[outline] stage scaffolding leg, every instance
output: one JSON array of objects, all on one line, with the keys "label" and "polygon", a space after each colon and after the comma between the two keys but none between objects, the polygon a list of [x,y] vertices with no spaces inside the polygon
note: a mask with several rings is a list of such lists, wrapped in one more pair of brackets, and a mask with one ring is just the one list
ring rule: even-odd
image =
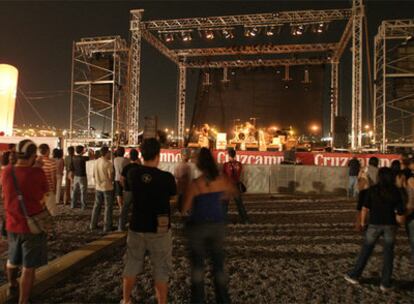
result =
[{"label": "stage scaffolding leg", "polygon": [[71,83],[70,102],[70,127],[69,138],[72,139],[74,129],[73,127],[74,119],[73,115],[74,115],[73,111],[74,111],[74,75],[75,55],[75,42],[73,42],[72,47],[72,58],[71,77]]},{"label": "stage scaffolding leg", "polygon": [[128,108],[127,112],[128,118],[128,141],[129,145],[134,145],[138,144],[139,122],[140,90],[140,77],[141,43],[141,34],[140,23],[142,18],[143,10],[131,10],[130,12],[132,16],[131,25],[131,34],[131,56],[130,67],[131,71],[130,76],[130,92]]},{"label": "stage scaffolding leg", "polygon": [[332,148],[334,146],[335,124],[335,117],[337,117],[339,113],[339,79],[338,80],[339,74],[339,63],[337,62],[332,62],[331,65],[331,90],[330,103],[331,107],[330,114],[330,131],[332,139],[331,144]]},{"label": "stage scaffolding leg", "polygon": [[177,120],[177,131],[178,143],[179,147],[184,147],[185,115],[186,93],[186,67],[182,64],[180,64],[178,68],[179,70],[178,90],[177,111],[178,115]]},{"label": "stage scaffolding leg", "polygon": [[352,150],[360,148],[362,145],[362,69],[363,47],[362,34],[363,36],[363,24],[364,8],[362,0],[353,0],[353,25],[352,48],[352,115],[351,146]]}]

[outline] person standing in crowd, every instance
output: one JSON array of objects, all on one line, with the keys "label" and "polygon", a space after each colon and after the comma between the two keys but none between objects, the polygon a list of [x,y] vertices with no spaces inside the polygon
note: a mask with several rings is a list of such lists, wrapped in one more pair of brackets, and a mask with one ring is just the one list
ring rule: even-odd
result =
[{"label": "person standing in crowd", "polygon": [[408,167],[409,172],[404,172],[408,178],[406,182],[407,197],[406,212],[406,230],[409,242],[411,249],[412,261],[414,265],[414,174],[412,174],[412,170],[414,165],[414,159],[410,159]]},{"label": "person standing in crowd", "polygon": [[178,200],[178,209],[181,209],[184,194],[186,193],[187,189],[190,184],[192,180],[192,169],[189,163],[190,157],[190,149],[181,149],[181,162],[175,167],[174,174],[177,186]]},{"label": "person standing in crowd", "polygon": [[98,218],[99,218],[101,211],[102,205],[105,204],[104,223],[103,232],[109,232],[112,230],[113,202],[113,166],[110,160],[111,156],[108,147],[102,147],[100,153],[101,157],[96,160],[93,174],[95,182],[95,186],[96,190],[94,207],[92,212],[90,228],[92,230],[97,229]]},{"label": "person standing in crowd", "polygon": [[16,148],[16,144],[12,143],[13,144],[8,144],[8,152],[10,153],[9,158],[10,156],[10,161],[12,164],[16,164],[17,160]]},{"label": "person standing in crowd", "polygon": [[370,187],[366,196],[361,213],[361,226],[364,227],[368,221],[363,245],[356,263],[353,269],[345,275],[345,280],[352,284],[358,284],[363,271],[369,259],[380,236],[384,236],[384,257],[380,289],[385,292],[389,290],[391,286],[391,280],[393,268],[394,250],[394,246],[398,224],[404,223],[404,215],[405,209],[402,196],[400,191],[395,184],[391,168],[385,168],[379,169],[378,180],[378,184]]},{"label": "person standing in crowd", "polygon": [[56,187],[57,183],[56,179],[57,173],[57,169],[56,162],[50,158],[50,147],[46,144],[41,144],[39,147],[40,156],[39,159],[42,163],[42,168],[44,172],[48,182],[49,190],[46,201],[46,206],[49,211],[51,215],[55,216],[57,214],[56,201]]},{"label": "person standing in crowd", "polygon": [[349,182],[348,193],[348,197],[351,197],[356,198],[358,194],[358,189],[357,185],[359,172],[361,167],[359,160],[355,156],[349,161],[348,165],[349,169]]},{"label": "person standing in crowd", "polygon": [[84,148],[81,144],[76,147],[76,156],[74,156],[71,162],[70,172],[73,177],[73,186],[72,195],[71,208],[75,208],[78,194],[80,191],[80,198],[81,206],[82,210],[86,209],[87,205],[87,190],[88,186],[87,179],[86,166],[86,162],[90,158],[83,156],[84,152]]},{"label": "person standing in crowd", "polygon": [[119,219],[118,228],[119,231],[125,231],[129,213],[132,202],[133,201],[132,196],[131,188],[128,182],[127,178],[129,170],[137,166],[141,165],[139,158],[139,152],[135,149],[131,149],[129,153],[130,159],[130,163],[123,168],[121,175],[121,183],[124,190],[124,195],[123,199],[124,199]]},{"label": "person standing in crowd", "polygon": [[[244,205],[242,199],[242,189],[243,185],[240,180],[242,172],[242,163],[236,160],[236,151],[232,148],[228,150],[229,161],[224,163],[223,168],[223,173],[233,182],[235,186],[238,190],[238,194],[234,198],[237,208],[240,217],[243,224],[245,224],[249,222],[247,213]],[[224,203],[224,209],[227,218],[228,203]]]},{"label": "person standing in crowd", "polygon": [[67,154],[64,160],[65,170],[66,175],[65,180],[65,191],[63,200],[64,204],[65,205],[70,203],[71,201],[72,185],[71,170],[71,166],[72,162],[75,152],[75,150],[73,146],[69,146],[67,149]]},{"label": "person standing in crowd", "polygon": [[171,197],[176,195],[176,186],[174,178],[172,174],[158,169],[160,158],[160,143],[154,138],[144,139],[144,141],[141,146],[141,153],[144,161],[142,166],[135,166],[130,169],[127,174],[127,181],[133,196],[133,210],[127,238],[126,262],[123,274],[123,299],[121,303],[127,304],[131,303],[131,293],[137,279],[137,275],[143,272],[146,252],[149,253],[152,264],[156,295],[157,300],[159,304],[167,304],[168,286],[169,275],[172,267],[172,238],[170,228],[170,201]]},{"label": "person standing in crowd", "polygon": [[52,153],[53,154],[53,158],[56,164],[56,204],[60,204],[61,200],[62,184],[64,172],[65,165],[64,164],[63,155],[63,151],[60,149],[55,148]]},{"label": "person standing in crowd", "polygon": [[[14,296],[19,295],[19,304],[28,304],[30,295],[35,279],[35,269],[47,263],[47,237],[45,233],[37,234],[31,234],[25,217],[21,210],[15,185],[13,173],[22,194],[28,215],[32,216],[42,212],[44,208],[41,203],[48,190],[48,182],[42,168],[32,166],[35,164],[37,147],[32,141],[27,139],[20,142],[17,149],[17,162],[15,166],[10,165],[6,167],[2,175],[2,181],[4,197],[4,205],[6,213],[6,228],[8,232],[8,258],[6,268],[7,276],[9,284],[9,295]],[[22,266],[20,282],[20,289],[17,280],[19,266]]]},{"label": "person standing in crowd", "polygon": [[378,174],[379,168],[378,170],[379,163],[379,159],[376,157],[371,157],[369,160],[367,171],[367,175],[369,186],[372,186],[377,184],[378,180]]},{"label": "person standing in crowd", "polygon": [[118,206],[121,210],[123,203],[123,188],[121,182],[121,176],[123,168],[129,163],[129,161],[125,156],[124,158],[125,151],[124,147],[118,147],[115,154],[116,156],[114,159],[115,181],[115,194]]},{"label": "person standing in crowd", "polygon": [[191,298],[190,303],[205,303],[204,286],[204,261],[209,253],[212,261],[216,298],[216,303],[230,303],[230,299],[228,291],[228,279],[224,269],[224,254],[225,222],[226,218],[223,206],[225,200],[238,193],[232,182],[226,176],[220,175],[214,159],[210,151],[206,148],[202,148],[199,153],[196,165],[202,174],[190,184],[184,198],[182,210],[183,215],[189,214],[186,230],[189,241],[191,268]]}]

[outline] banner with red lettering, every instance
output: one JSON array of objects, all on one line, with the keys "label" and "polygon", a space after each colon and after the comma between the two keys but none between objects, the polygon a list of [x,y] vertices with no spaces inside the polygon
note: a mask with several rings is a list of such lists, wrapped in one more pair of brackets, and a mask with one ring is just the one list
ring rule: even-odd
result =
[{"label": "banner with red lettering", "polygon": [[[355,155],[360,161],[362,166],[366,166],[370,157],[377,157],[380,161],[380,166],[389,166],[393,160],[402,158],[401,156],[396,154],[363,154],[341,153],[306,152],[296,152],[296,158],[297,162],[303,165],[330,166],[338,166],[343,167],[347,166],[350,159]],[[270,152],[248,151],[237,151],[237,155],[236,157],[242,164],[251,165],[274,165],[281,164],[284,159],[283,152]],[[181,158],[179,149],[163,149],[161,151],[160,162],[179,162]],[[216,150],[212,152],[218,163],[221,164],[228,161],[227,151]]]}]

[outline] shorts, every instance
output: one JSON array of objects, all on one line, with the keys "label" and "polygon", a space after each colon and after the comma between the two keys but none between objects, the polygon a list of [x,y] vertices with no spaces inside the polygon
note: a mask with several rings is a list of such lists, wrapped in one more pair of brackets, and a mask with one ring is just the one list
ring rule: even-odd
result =
[{"label": "shorts", "polygon": [[172,268],[172,242],[171,231],[164,233],[142,233],[129,230],[127,240],[127,249],[125,259],[125,266],[123,274],[125,277],[135,276],[142,273],[144,269],[145,254],[148,252],[150,257],[153,271],[153,277],[155,282],[159,282],[168,283],[169,275]]},{"label": "shorts", "polygon": [[9,264],[16,266],[22,266],[26,268],[36,268],[47,264],[47,235],[43,233],[39,234],[28,234],[8,232],[8,256]]},{"label": "shorts", "polygon": [[122,198],[123,194],[123,188],[120,182],[121,181],[115,181],[114,186],[114,190],[115,196],[121,196]]}]

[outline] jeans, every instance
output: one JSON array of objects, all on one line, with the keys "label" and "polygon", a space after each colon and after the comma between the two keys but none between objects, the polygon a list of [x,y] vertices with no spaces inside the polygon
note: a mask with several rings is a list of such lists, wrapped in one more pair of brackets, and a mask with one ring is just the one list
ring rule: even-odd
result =
[{"label": "jeans", "polygon": [[365,235],[364,242],[359,256],[353,270],[349,273],[349,277],[356,278],[360,277],[371,255],[380,236],[383,235],[384,237],[383,259],[383,264],[381,281],[381,285],[387,288],[391,286],[391,280],[393,268],[394,251],[394,247],[397,227],[390,225],[369,225]]},{"label": "jeans", "polygon": [[56,175],[56,204],[60,204],[62,185],[63,176],[61,175]]},{"label": "jeans", "polygon": [[357,188],[358,182],[358,177],[356,176],[349,176],[348,196],[349,197],[351,197],[356,198],[358,194],[358,186]]},{"label": "jeans", "polygon": [[118,230],[121,231],[125,231],[126,229],[126,225],[128,221],[128,216],[129,212],[132,202],[132,192],[128,191],[124,191],[124,201],[122,206],[121,211],[119,218]]},{"label": "jeans", "polygon": [[204,262],[208,255],[208,253],[212,261],[214,281],[216,301],[218,303],[230,303],[230,298],[228,292],[228,278],[224,271],[224,253],[223,249],[225,233],[225,225],[222,223],[207,223],[203,224],[189,224],[186,230],[189,241],[191,272],[191,299],[190,303],[205,303],[204,282]]},{"label": "jeans", "polygon": [[64,196],[63,200],[64,204],[68,204],[71,202],[72,188],[72,182],[70,178],[69,180],[69,172],[66,172],[65,179],[65,189]]},{"label": "jeans", "polygon": [[409,241],[410,247],[411,247],[412,261],[414,265],[414,219],[409,221],[406,224],[406,229]]},{"label": "jeans", "polygon": [[73,180],[72,194],[71,207],[75,208],[78,192],[80,192],[80,200],[82,209],[85,209],[87,204],[86,205],[87,191],[87,177],[85,176],[86,177],[75,176]]},{"label": "jeans", "polygon": [[236,197],[235,196],[234,200],[236,204],[239,216],[240,216],[242,223],[247,223],[248,221],[248,216],[245,208],[243,203],[241,195],[240,195]]},{"label": "jeans", "polygon": [[95,196],[95,201],[92,213],[90,228],[95,229],[97,228],[98,218],[101,212],[102,204],[105,203],[104,220],[104,229],[103,227],[104,232],[108,232],[112,230],[112,218],[114,198],[113,195],[113,191],[98,191],[97,189]]}]

